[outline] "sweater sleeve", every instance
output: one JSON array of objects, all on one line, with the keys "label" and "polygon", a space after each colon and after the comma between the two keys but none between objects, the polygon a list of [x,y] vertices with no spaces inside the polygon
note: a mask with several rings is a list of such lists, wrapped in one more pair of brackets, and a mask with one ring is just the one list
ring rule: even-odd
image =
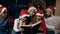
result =
[{"label": "sweater sleeve", "polygon": [[47,33],[46,25],[44,20],[43,19],[41,23],[44,34],[48,34]]},{"label": "sweater sleeve", "polygon": [[18,27],[17,29],[18,22],[19,24],[19,19],[15,19],[13,29],[14,31],[19,32]]}]

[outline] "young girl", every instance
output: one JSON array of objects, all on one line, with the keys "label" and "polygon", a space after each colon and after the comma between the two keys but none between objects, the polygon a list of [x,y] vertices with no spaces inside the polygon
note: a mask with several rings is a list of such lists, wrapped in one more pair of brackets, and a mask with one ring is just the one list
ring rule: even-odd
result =
[{"label": "young girl", "polygon": [[28,12],[30,16],[31,20],[31,24],[37,23],[36,22],[36,17],[37,9],[34,7],[30,7],[28,10]]},{"label": "young girl", "polygon": [[[15,32],[19,32],[19,33],[17,33],[17,34],[22,34],[22,31],[24,34],[30,34],[30,32],[29,32],[29,28],[27,28],[27,27],[30,27],[30,25],[26,24],[27,23],[27,18],[29,17],[28,12],[26,9],[21,10],[20,17],[18,19],[15,19],[15,21],[14,21],[14,27],[13,28]],[[13,32],[13,34],[16,34],[16,33]],[[26,27],[26,28],[25,27]],[[28,32],[28,33],[27,33]]]},{"label": "young girl", "polygon": [[38,10],[36,14],[37,16],[37,21],[40,21],[41,19],[40,25],[41,26],[37,29],[40,30],[41,33],[46,34],[47,34],[46,26],[45,21],[43,15],[44,17],[44,14],[42,10]]}]

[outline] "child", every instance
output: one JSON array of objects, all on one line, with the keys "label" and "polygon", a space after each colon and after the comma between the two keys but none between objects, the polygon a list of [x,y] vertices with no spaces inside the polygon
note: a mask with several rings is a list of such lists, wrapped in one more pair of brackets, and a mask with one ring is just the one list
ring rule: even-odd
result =
[{"label": "child", "polygon": [[36,18],[37,16],[36,17],[37,9],[34,7],[30,7],[28,10],[30,17],[31,21],[30,25],[31,23],[32,27],[31,25],[32,29],[31,27],[32,32],[30,33],[35,34],[36,34],[36,30],[37,30],[39,26],[37,26],[40,22],[39,20],[38,23]]},{"label": "child", "polygon": [[7,8],[2,6],[1,4],[0,7],[0,34],[11,34],[11,32],[10,28],[11,30],[10,26],[7,14],[8,12],[7,13]]},{"label": "child", "polygon": [[37,21],[40,21],[41,20],[39,29],[41,33],[41,30],[43,34],[47,34],[46,26],[45,21],[43,15],[44,17],[44,14],[42,10],[38,10],[36,14],[37,16]]},{"label": "child", "polygon": [[28,10],[28,12],[30,16],[31,20],[31,24],[37,23],[36,22],[36,17],[37,9],[34,7],[30,7]]},{"label": "child", "polygon": [[[46,11],[48,13],[47,15],[49,15],[50,14],[50,17],[47,18],[47,19],[44,20],[46,21],[46,26],[47,26],[47,28],[49,29],[48,31],[50,32],[48,34],[57,34],[60,33],[60,25],[59,24],[60,24],[60,17],[59,16],[55,16],[53,15],[53,11],[51,9],[47,8],[46,10],[48,11]],[[49,12],[49,13],[48,12]]]},{"label": "child", "polygon": [[[27,19],[30,16],[28,15],[28,11],[26,9],[23,9],[23,10],[22,9],[20,15],[18,19],[15,19],[15,21],[14,21],[14,27],[13,27],[14,31],[16,31],[16,32],[20,32],[20,34],[22,34],[22,31],[24,34],[31,34],[29,33],[29,29],[27,27],[31,27],[29,25],[26,25]],[[26,28],[23,28],[23,27],[26,27]],[[28,32],[28,33],[27,33]],[[14,33],[15,34],[15,33]],[[19,34],[19,33],[18,34]]]}]

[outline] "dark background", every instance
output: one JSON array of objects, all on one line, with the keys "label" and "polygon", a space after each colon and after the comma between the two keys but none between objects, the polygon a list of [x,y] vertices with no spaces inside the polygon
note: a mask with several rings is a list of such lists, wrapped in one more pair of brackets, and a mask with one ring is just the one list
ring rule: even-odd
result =
[{"label": "dark background", "polygon": [[[33,1],[31,0],[17,0],[17,3],[16,0],[0,0],[0,4],[4,5],[10,8],[9,9],[10,14],[14,16],[14,18],[18,18],[19,16],[20,10],[23,8],[27,8],[28,7],[28,3]],[[56,2],[56,0],[45,0],[46,3],[46,7],[51,5],[55,6]],[[20,7],[21,4],[27,6],[25,7]]]}]

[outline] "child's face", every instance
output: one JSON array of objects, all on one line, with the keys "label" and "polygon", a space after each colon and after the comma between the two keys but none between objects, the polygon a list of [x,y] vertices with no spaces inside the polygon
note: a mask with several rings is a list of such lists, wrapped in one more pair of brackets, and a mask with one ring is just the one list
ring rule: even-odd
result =
[{"label": "child's face", "polygon": [[26,21],[27,17],[24,17],[20,19],[23,21]]},{"label": "child's face", "polygon": [[45,10],[47,11],[46,14],[48,16],[52,15],[54,13],[51,11]]},{"label": "child's face", "polygon": [[4,11],[2,15],[0,16],[3,18],[5,18],[7,15],[7,11]]},{"label": "child's face", "polygon": [[50,16],[52,14],[50,13],[46,13],[47,16]]},{"label": "child's face", "polygon": [[32,16],[36,14],[36,11],[32,9],[29,14]]},{"label": "child's face", "polygon": [[50,16],[52,13],[49,11],[47,11],[46,14],[48,16]]}]

